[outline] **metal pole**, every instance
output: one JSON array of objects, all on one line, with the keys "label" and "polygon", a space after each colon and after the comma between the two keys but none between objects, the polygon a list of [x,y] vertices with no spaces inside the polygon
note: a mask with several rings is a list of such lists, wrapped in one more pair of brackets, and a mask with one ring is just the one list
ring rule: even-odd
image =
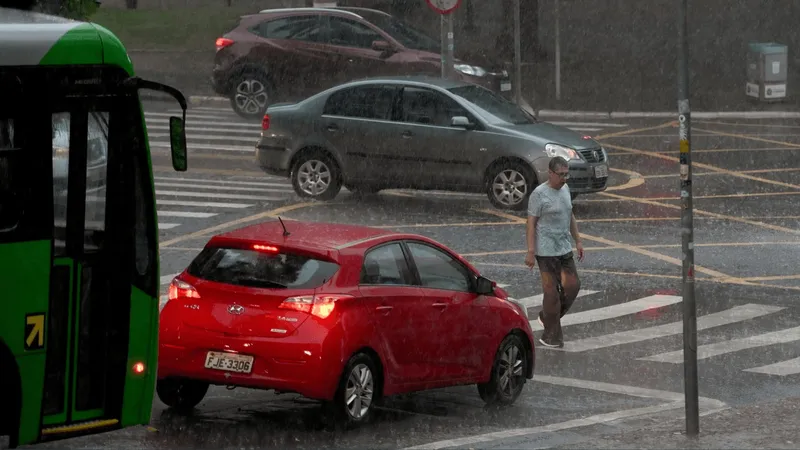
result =
[{"label": "metal pole", "polygon": [[556,99],[560,101],[561,97],[561,78],[560,55],[560,28],[559,19],[560,13],[559,8],[560,4],[560,0],[555,0],[555,73],[556,95]]},{"label": "metal pole", "polygon": [[682,269],[684,364],[685,405],[686,413],[686,434],[693,437],[699,435],[699,401],[697,355],[697,316],[695,296],[694,273],[693,212],[691,170],[691,125],[689,95],[689,74],[688,67],[689,51],[687,30],[688,0],[679,0],[678,33],[679,42],[678,53],[678,92],[680,167],[682,211],[681,217],[683,265]]},{"label": "metal pole", "polygon": [[440,49],[441,59],[441,74],[442,78],[447,78],[447,45],[446,20],[445,15],[441,14],[440,17],[440,36],[441,44],[440,42],[441,51]]},{"label": "metal pole", "polygon": [[448,76],[452,74],[454,70],[454,21],[453,12],[446,14],[447,25],[447,72]]},{"label": "metal pole", "polygon": [[518,106],[522,104],[522,96],[521,87],[522,83],[521,66],[521,0],[515,0],[514,5],[514,78],[515,102]]}]

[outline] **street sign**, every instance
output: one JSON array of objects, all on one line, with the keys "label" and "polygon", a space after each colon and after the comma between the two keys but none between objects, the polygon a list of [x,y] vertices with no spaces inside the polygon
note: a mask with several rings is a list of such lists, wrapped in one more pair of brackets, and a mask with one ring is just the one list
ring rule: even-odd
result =
[{"label": "street sign", "polygon": [[426,0],[430,8],[434,10],[438,13],[444,15],[449,14],[456,10],[461,4],[462,0]]}]

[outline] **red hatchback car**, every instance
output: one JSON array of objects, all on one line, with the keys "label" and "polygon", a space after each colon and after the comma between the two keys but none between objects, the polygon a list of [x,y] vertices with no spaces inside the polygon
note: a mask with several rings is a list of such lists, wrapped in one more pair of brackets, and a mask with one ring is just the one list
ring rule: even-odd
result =
[{"label": "red hatchback car", "polygon": [[520,394],[527,379],[534,377],[534,338],[524,311],[459,255],[427,237],[361,226],[276,220],[244,228],[213,237],[185,271],[171,282],[168,301],[161,312],[157,393],[162,402],[173,408],[191,409],[203,399],[210,384],[267,389],[295,393],[325,402],[340,420],[355,424],[369,419],[375,403],[384,396],[457,385],[476,384],[483,400],[490,404],[512,404]]}]

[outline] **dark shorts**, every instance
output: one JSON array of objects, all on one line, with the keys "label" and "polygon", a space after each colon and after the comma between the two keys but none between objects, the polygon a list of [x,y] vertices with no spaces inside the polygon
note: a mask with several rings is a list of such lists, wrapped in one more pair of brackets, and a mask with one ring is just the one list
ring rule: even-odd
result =
[{"label": "dark shorts", "polygon": [[573,251],[560,256],[536,256],[536,258],[540,271],[550,273],[560,278],[562,270],[566,270],[577,274],[577,270],[573,256]]}]

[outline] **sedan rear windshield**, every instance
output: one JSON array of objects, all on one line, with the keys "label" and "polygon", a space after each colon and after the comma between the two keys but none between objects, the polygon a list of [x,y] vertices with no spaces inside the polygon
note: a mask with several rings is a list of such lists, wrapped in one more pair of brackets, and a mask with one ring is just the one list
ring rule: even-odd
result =
[{"label": "sedan rear windshield", "polygon": [[480,111],[485,118],[491,122],[495,123],[504,122],[519,125],[537,123],[537,119],[514,103],[501,96],[496,94],[489,90],[479,86],[464,86],[448,89],[451,93],[469,102]]},{"label": "sedan rear windshield", "polygon": [[337,264],[290,252],[257,250],[215,247],[204,248],[189,266],[188,273],[195,277],[210,281],[248,287],[280,289],[284,288],[299,289],[319,287],[340,268]]}]

